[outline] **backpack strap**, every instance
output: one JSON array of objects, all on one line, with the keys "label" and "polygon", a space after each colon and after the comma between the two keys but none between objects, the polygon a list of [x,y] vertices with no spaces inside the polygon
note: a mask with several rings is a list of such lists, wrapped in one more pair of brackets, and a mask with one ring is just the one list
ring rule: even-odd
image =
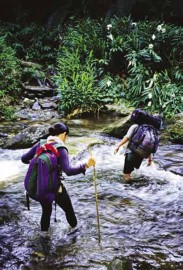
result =
[{"label": "backpack strap", "polygon": [[40,139],[40,146],[46,143],[48,141],[45,139]]},{"label": "backpack strap", "polygon": [[41,145],[38,149],[36,154],[36,158],[44,152],[49,151],[55,154],[57,158],[58,156],[59,158],[60,153],[59,155],[59,152],[55,146],[51,144],[46,143],[46,144]]},{"label": "backpack strap", "polygon": [[55,213],[54,222],[57,222],[56,213],[56,205],[57,205],[55,200]]},{"label": "backpack strap", "polygon": [[138,125],[138,126],[133,133],[131,138],[130,139],[131,142],[133,140],[133,138],[140,128],[141,125]]},{"label": "backpack strap", "polygon": [[56,149],[60,148],[64,148],[68,151],[67,147],[63,144],[61,143],[54,143],[53,145]]},{"label": "backpack strap", "polygon": [[40,140],[40,146],[37,150],[36,154],[36,158],[37,158],[44,152],[49,151],[53,153],[58,157],[60,156],[58,149],[59,148],[64,148],[68,151],[65,145],[60,143],[47,143],[47,141],[45,140]]},{"label": "backpack strap", "polygon": [[27,209],[30,210],[30,202],[28,193],[26,191],[26,199]]}]

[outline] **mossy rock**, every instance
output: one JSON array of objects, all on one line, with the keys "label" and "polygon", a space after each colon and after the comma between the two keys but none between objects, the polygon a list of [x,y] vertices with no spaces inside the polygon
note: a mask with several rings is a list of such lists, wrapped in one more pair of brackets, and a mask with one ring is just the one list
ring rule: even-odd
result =
[{"label": "mossy rock", "polygon": [[168,133],[170,137],[170,141],[174,143],[183,144],[183,131],[182,127],[183,125],[183,121],[181,121],[175,124],[170,128],[169,127]]},{"label": "mossy rock", "polygon": [[120,121],[118,120],[109,125],[105,128],[102,131],[102,133],[118,138],[122,138],[127,132],[129,128],[132,124],[132,122],[130,120],[130,114],[129,116],[122,118]]},{"label": "mossy rock", "polygon": [[66,144],[67,148],[68,146],[69,154],[72,155],[76,155],[86,149],[88,149],[97,144],[103,144],[104,142],[102,140],[94,138],[87,137],[83,137],[73,138],[70,137]]}]

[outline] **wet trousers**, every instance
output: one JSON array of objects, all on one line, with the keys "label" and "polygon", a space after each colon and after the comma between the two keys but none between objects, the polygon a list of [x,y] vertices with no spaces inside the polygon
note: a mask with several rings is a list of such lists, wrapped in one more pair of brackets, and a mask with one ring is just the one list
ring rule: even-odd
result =
[{"label": "wet trousers", "polygon": [[123,169],[124,174],[129,174],[136,168],[137,170],[140,166],[143,160],[143,158],[133,152],[131,152],[126,154],[125,153],[125,158],[124,171]]},{"label": "wet trousers", "polygon": [[[62,187],[62,191],[61,193],[57,192],[55,200],[56,204],[60,206],[63,210],[65,212],[66,218],[68,222],[71,227],[75,227],[77,225],[77,221],[73,207],[69,196],[65,187],[63,185]],[[41,226],[41,230],[44,231],[48,231],[48,230],[50,226],[50,221],[52,210],[52,203],[41,203],[42,209]]]}]

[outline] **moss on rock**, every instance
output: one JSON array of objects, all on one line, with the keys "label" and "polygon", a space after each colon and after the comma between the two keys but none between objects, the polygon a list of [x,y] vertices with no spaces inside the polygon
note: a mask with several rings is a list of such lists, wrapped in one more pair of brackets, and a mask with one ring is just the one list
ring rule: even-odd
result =
[{"label": "moss on rock", "polygon": [[170,138],[171,142],[182,144],[183,144],[183,130],[182,125],[183,127],[183,121],[182,123],[178,122],[179,123],[174,124],[168,131]]},{"label": "moss on rock", "polygon": [[104,128],[102,132],[110,136],[116,137],[118,138],[122,138],[127,132],[132,123],[131,124],[130,117],[131,116],[128,116],[123,118],[122,117],[121,121],[116,121],[109,125],[105,128]]}]

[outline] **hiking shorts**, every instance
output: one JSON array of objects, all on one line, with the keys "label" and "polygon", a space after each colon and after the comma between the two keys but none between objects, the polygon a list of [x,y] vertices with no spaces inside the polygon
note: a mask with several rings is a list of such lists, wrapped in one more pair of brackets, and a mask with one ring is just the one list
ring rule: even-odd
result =
[{"label": "hiking shorts", "polygon": [[143,158],[133,152],[129,152],[131,153],[126,153],[125,157],[124,170],[123,169],[124,174],[130,174],[134,169],[134,168],[138,169],[140,166],[143,160]]}]

